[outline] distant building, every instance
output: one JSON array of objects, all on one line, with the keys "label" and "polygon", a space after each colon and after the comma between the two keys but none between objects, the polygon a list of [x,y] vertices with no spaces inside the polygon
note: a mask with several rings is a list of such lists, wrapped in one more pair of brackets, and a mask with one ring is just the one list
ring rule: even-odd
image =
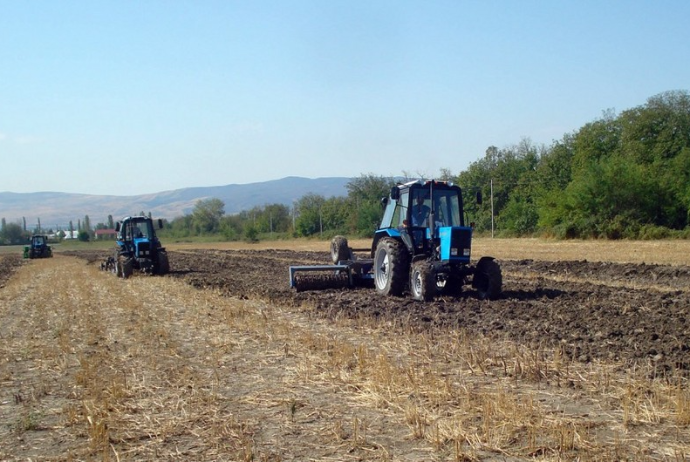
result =
[{"label": "distant building", "polygon": [[80,233],[76,230],[71,231],[67,230],[64,231],[64,235],[65,234],[63,239],[78,239],[78,233]]},{"label": "distant building", "polygon": [[116,239],[117,234],[116,230],[112,229],[97,229],[95,232],[95,238],[98,240],[112,240]]}]

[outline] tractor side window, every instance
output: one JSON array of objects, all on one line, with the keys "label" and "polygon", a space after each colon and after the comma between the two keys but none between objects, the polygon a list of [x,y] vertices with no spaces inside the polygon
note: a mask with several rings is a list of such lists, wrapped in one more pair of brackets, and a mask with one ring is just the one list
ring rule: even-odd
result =
[{"label": "tractor side window", "polygon": [[400,197],[397,202],[391,223],[392,227],[400,228],[404,227],[404,221],[407,215],[407,207],[405,206],[407,203],[408,193],[407,191],[401,192]]},{"label": "tractor side window", "polygon": [[461,208],[459,196],[455,194],[450,196],[449,214],[452,218],[452,226],[463,226],[463,224],[460,213]]}]

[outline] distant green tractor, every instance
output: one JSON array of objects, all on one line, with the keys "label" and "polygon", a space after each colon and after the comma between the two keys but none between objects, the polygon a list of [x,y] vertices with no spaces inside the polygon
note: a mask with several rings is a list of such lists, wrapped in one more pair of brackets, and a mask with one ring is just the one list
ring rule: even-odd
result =
[{"label": "distant green tractor", "polygon": [[30,245],[24,247],[24,252],[23,257],[28,259],[45,258],[50,258],[53,256],[51,247],[48,244],[48,237],[44,235],[35,235],[32,236]]}]

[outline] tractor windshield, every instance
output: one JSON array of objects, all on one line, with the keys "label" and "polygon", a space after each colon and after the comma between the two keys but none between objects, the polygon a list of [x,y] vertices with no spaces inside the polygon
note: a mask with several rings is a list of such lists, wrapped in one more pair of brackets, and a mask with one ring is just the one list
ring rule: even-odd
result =
[{"label": "tractor windshield", "polygon": [[450,226],[463,226],[459,193],[456,189],[451,189],[433,188],[433,200],[431,199],[429,189],[415,189],[412,194],[412,200],[410,215],[412,226],[421,227],[425,227],[429,226],[429,218],[433,209],[435,225],[447,227]]},{"label": "tractor windshield", "polygon": [[443,226],[463,226],[459,194],[454,190],[440,190],[438,189],[434,191],[434,205],[435,221]]},{"label": "tractor windshield", "polygon": [[149,238],[149,239],[153,237],[153,230],[151,222],[147,220],[140,221],[130,221],[125,227],[125,240],[139,239],[144,238]]}]

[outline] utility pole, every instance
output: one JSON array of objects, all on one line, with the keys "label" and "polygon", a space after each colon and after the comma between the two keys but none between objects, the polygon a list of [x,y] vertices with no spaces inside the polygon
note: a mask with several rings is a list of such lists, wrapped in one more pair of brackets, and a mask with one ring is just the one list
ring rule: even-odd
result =
[{"label": "utility pole", "polygon": [[493,179],[491,179],[490,181],[490,185],[491,205],[491,226],[492,234],[491,232],[492,240],[494,237],[494,209],[493,188]]}]

